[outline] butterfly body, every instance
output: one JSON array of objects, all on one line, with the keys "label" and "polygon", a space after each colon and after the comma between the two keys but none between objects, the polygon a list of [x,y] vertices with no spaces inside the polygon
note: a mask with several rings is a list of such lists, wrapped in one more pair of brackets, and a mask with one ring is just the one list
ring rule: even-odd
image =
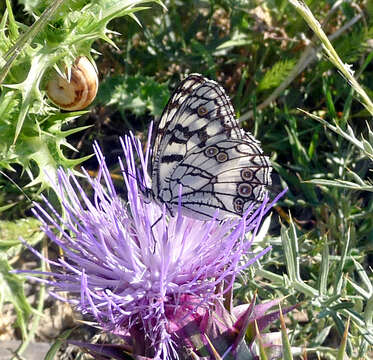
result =
[{"label": "butterfly body", "polygon": [[161,117],[154,127],[151,142],[152,155],[151,166],[151,174],[152,182],[151,195],[159,204],[164,204],[171,215],[176,214],[179,198],[179,188],[182,184],[181,210],[185,215],[202,220],[211,219],[219,208],[217,219],[221,220],[233,216],[241,216],[252,203],[259,205],[267,192],[266,187],[271,184],[270,175],[271,169],[269,161],[260,148],[260,143],[250,134],[245,132],[240,128],[230,101],[223,88],[215,82],[197,74],[192,74],[182,81],[174,92],[165,108]]}]

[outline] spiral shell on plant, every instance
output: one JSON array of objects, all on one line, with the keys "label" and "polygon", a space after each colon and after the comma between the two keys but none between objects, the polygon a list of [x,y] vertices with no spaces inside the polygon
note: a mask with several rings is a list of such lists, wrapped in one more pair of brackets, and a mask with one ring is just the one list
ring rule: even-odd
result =
[{"label": "spiral shell on plant", "polygon": [[85,108],[92,103],[97,93],[98,85],[98,78],[96,70],[90,61],[85,56],[80,56],[75,61],[71,69],[71,73],[68,78],[66,70],[66,78],[56,73],[51,77],[47,84],[47,95],[53,102],[55,104],[62,109],[71,111],[76,110],[80,110]]}]

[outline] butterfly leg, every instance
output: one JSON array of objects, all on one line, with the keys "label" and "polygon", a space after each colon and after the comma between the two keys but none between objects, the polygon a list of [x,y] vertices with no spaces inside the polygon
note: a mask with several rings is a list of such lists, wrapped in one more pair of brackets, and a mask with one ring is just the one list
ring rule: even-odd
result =
[{"label": "butterfly leg", "polygon": [[153,254],[154,254],[156,249],[157,241],[154,234],[153,229],[154,226],[159,223],[159,221],[163,218],[164,214],[160,215],[158,219],[151,225],[151,232],[153,239],[154,243]]}]

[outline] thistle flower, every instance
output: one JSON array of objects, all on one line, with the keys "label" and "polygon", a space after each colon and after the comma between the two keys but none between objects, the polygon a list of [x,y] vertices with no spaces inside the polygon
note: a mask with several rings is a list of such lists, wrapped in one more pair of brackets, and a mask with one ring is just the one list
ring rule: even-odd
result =
[{"label": "thistle flower", "polygon": [[[248,253],[263,216],[269,210],[268,199],[254,212],[239,219],[231,219],[221,223],[213,219],[203,222],[182,216],[180,203],[176,217],[168,217],[165,209],[152,201],[147,203],[141,195],[142,189],[150,187],[146,172],[149,155],[149,145],[144,155],[139,141],[131,135],[125,137],[122,143],[126,164],[119,160],[127,192],[126,202],[116,192],[103,156],[97,144],[93,145],[99,162],[99,172],[95,179],[83,171],[93,191],[92,199],[85,193],[78,180],[71,172],[58,171],[58,184],[54,185],[64,209],[64,216],[60,215],[44,197],[46,207],[36,204],[34,213],[42,223],[42,230],[64,251],[64,256],[55,261],[47,260],[55,270],[51,272],[33,272],[33,276],[46,274],[46,278],[36,278],[52,287],[50,293],[58,299],[72,303],[81,313],[90,315],[102,329],[122,337],[126,344],[120,349],[131,353],[137,358],[174,359],[185,359],[192,353],[209,359],[213,351],[238,353],[248,324],[248,313],[252,320],[263,316],[252,316],[254,307],[253,303],[238,316],[232,317],[223,306],[223,297],[231,288],[236,275],[249,266],[270,249],[265,249],[246,262],[242,262],[242,255]],[[100,353],[121,360],[117,348],[100,346]],[[136,170],[134,148],[141,163],[141,171]],[[69,292],[69,299],[61,298],[60,292]],[[97,352],[96,347],[84,345],[92,352]],[[222,333],[227,341],[221,342]],[[59,234],[55,234],[53,228],[57,229]]]}]

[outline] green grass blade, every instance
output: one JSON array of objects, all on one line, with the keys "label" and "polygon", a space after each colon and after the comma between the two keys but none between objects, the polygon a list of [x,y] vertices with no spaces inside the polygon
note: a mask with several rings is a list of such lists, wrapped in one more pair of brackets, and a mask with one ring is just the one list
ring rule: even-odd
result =
[{"label": "green grass blade", "polygon": [[344,333],[342,339],[342,341],[338,350],[337,357],[336,355],[336,360],[347,360],[348,358],[345,352],[346,350],[347,341],[348,335],[348,331],[350,322],[350,318],[348,318]]},{"label": "green grass blade", "polygon": [[319,289],[320,295],[324,296],[327,295],[328,282],[329,268],[329,248],[326,236],[324,236],[324,245],[322,253],[321,265],[321,269],[319,277]]},{"label": "green grass blade", "polygon": [[68,329],[61,334],[51,347],[44,358],[44,360],[53,360],[61,347],[66,341],[74,329]]},{"label": "green grass blade", "polygon": [[262,360],[268,360],[268,357],[265,350],[264,346],[263,341],[258,328],[257,322],[255,319],[256,336],[257,342],[258,340],[259,350],[259,359]]},{"label": "green grass blade", "polygon": [[322,43],[324,49],[330,61],[342,74],[349,83],[355,90],[359,95],[362,103],[372,116],[373,114],[373,103],[368,95],[353,76],[353,71],[348,64],[346,64],[342,61],[327,37],[322,28],[320,24],[316,19],[309,8],[303,1],[295,0],[289,0],[290,3],[295,7],[298,12],[304,19],[310,27],[318,37]]},{"label": "green grass blade", "polygon": [[281,309],[281,305],[280,307],[280,319],[281,327],[282,343],[283,357],[281,357],[285,360],[292,360],[293,358],[290,343],[287,333],[285,323]]}]

